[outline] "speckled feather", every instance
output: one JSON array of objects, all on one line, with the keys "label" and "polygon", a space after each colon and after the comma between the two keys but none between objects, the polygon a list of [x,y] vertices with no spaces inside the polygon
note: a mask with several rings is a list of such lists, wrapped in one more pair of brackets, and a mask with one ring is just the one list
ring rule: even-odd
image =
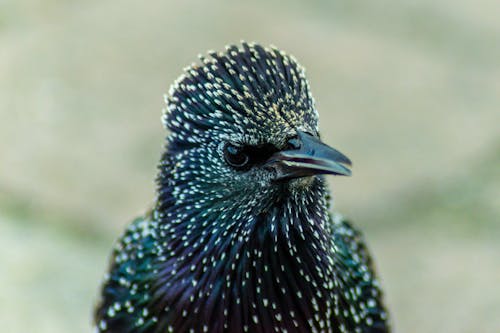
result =
[{"label": "speckled feather", "polygon": [[271,185],[269,174],[258,167],[245,171],[236,171],[224,162],[223,147],[228,142],[234,145],[260,147],[265,145],[282,149],[298,129],[318,135],[318,116],[304,71],[294,58],[274,48],[264,48],[256,44],[243,44],[239,46],[229,46],[224,53],[211,52],[209,57],[201,57],[201,65],[193,64],[173,85],[168,96],[164,122],[169,131],[166,150],[159,165],[157,206],[148,214],[134,221],[116,245],[95,316],[96,331],[115,333],[212,332],[389,332],[386,312],[382,303],[380,287],[374,273],[370,257],[360,233],[340,217],[329,213],[328,194],[323,176]]}]

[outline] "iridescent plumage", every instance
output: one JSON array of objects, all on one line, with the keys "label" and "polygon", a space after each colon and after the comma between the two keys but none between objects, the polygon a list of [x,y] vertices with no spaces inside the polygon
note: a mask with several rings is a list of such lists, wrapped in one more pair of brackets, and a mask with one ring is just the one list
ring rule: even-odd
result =
[{"label": "iridescent plumage", "polygon": [[[387,317],[381,299],[381,293],[368,252],[361,236],[346,220],[329,213],[329,198],[324,177],[313,173],[347,174],[348,170],[336,164],[314,164],[327,158],[304,159],[305,154],[318,154],[321,144],[318,139],[318,117],[304,72],[294,58],[276,49],[243,43],[240,47],[231,45],[224,53],[214,53],[188,68],[172,87],[168,97],[164,121],[169,131],[166,150],[159,165],[157,204],[151,212],[133,222],[117,244],[95,316],[95,321],[98,332],[366,332],[388,332]],[[330,159],[344,163],[349,159],[327,146]],[[316,149],[299,150],[306,140]],[[230,160],[233,150],[242,154]]]}]

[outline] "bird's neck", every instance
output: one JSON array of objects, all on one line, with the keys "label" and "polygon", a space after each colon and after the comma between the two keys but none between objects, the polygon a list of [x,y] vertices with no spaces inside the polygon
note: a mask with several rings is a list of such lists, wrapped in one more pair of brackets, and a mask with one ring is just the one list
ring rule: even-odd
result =
[{"label": "bird's neck", "polygon": [[[194,303],[209,312],[202,314],[208,322],[214,316],[220,319],[213,325],[239,325],[250,324],[251,314],[236,313],[240,310],[264,306],[273,308],[274,317],[267,319],[285,329],[297,321],[307,324],[318,311],[328,311],[330,306],[325,295],[329,286],[324,284],[333,273],[330,261],[331,241],[327,200],[323,179],[318,179],[308,192],[294,191],[281,196],[263,211],[243,213],[238,207],[231,209],[219,209],[216,204],[210,211],[188,207],[184,209],[174,208],[161,213],[160,234],[165,241],[163,260],[158,266],[162,276],[157,282],[157,290],[163,290],[165,294],[158,293],[164,303],[169,303],[178,313],[194,310]],[[264,318],[256,312],[258,318]]]}]

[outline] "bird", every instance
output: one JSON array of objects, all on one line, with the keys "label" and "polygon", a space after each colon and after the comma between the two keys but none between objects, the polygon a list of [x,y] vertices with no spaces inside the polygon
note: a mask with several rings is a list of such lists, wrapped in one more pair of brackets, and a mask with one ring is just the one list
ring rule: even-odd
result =
[{"label": "bird", "polygon": [[131,222],[115,245],[94,312],[94,330],[101,333],[238,332],[343,332],[376,333],[391,332],[383,294],[368,247],[361,232],[348,220],[331,209],[331,196],[326,181],[326,175],[350,176],[352,164],[349,158],[320,139],[318,113],[304,69],[294,57],[275,47],[241,41],[219,52],[211,51],[199,56],[199,61],[190,65],[174,83],[165,97],[166,105],[162,118],[167,133],[158,168],[156,198],[151,209]]}]

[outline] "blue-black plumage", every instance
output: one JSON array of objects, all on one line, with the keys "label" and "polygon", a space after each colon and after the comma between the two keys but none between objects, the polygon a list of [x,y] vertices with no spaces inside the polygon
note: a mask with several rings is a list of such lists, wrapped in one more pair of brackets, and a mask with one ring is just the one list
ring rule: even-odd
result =
[{"label": "blue-black plumage", "polygon": [[116,245],[95,314],[97,332],[163,332],[390,332],[380,289],[370,257],[360,233],[338,215],[330,212],[329,197],[324,174],[350,175],[350,159],[319,140],[318,115],[303,69],[294,58],[275,48],[265,48],[257,44],[243,44],[201,58],[201,64],[193,64],[171,87],[163,120],[169,132],[165,151],[159,164],[157,200],[152,211],[132,223]]}]

